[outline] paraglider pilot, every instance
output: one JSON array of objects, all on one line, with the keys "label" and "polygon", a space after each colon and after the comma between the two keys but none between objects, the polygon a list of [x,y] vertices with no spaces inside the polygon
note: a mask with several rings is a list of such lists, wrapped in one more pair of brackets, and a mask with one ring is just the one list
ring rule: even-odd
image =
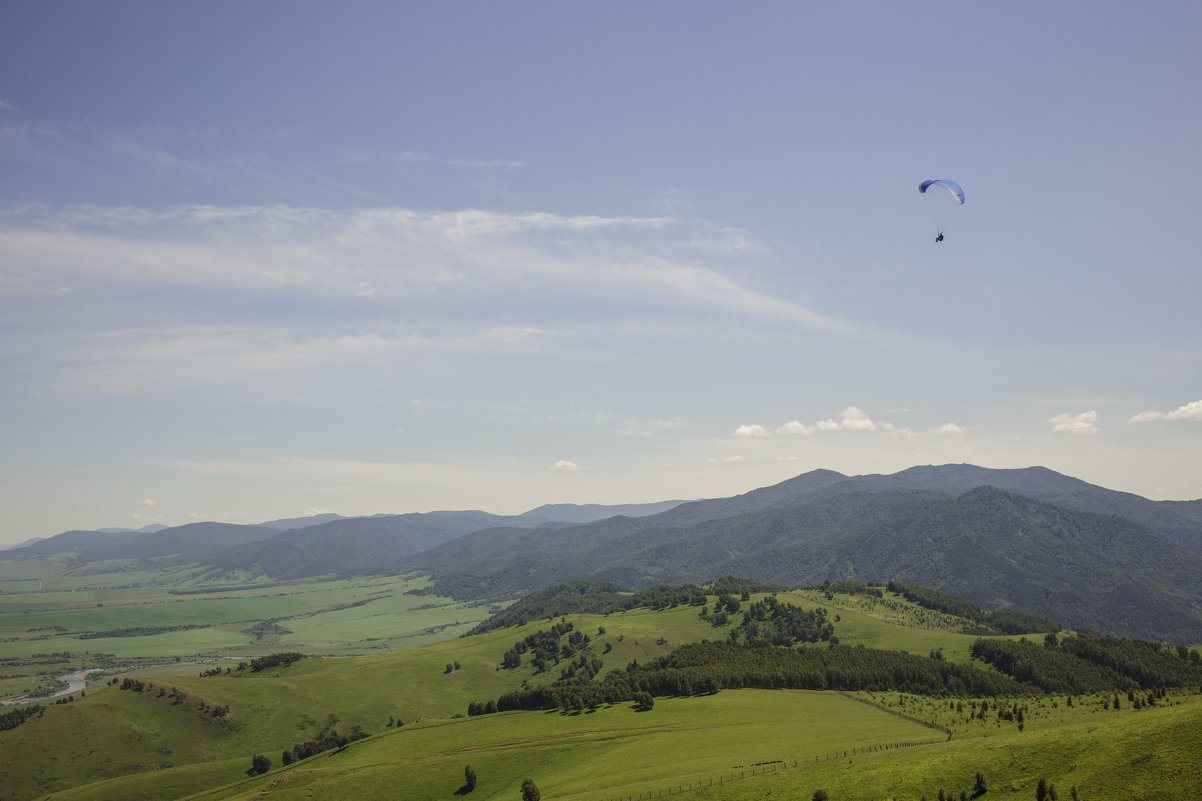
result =
[{"label": "paraglider pilot", "polygon": [[943,241],[944,237],[943,233],[941,232],[940,231],[935,239],[936,244],[937,243]]}]

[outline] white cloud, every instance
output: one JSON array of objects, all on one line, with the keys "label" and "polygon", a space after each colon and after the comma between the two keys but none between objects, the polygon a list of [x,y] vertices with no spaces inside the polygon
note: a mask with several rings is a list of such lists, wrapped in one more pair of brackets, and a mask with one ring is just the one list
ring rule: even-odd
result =
[{"label": "white cloud", "polygon": [[947,422],[935,429],[936,433],[941,434],[956,435],[965,433],[966,429],[958,424],[953,422]]},{"label": "white cloud", "polygon": [[733,433],[733,436],[740,437],[764,437],[771,436],[769,432],[764,426],[757,424],[745,424],[737,427]]},{"label": "white cloud", "polygon": [[139,505],[145,507],[157,507],[158,503],[154,500],[148,498],[141,501]]},{"label": "white cloud", "polygon": [[815,429],[813,426],[805,425],[795,419],[780,426],[775,429],[775,433],[783,435],[810,435]]},{"label": "white cloud", "polygon": [[842,411],[838,421],[830,419],[817,422],[817,430],[828,431],[875,431],[877,427],[864,411],[851,405]]},{"label": "white cloud", "polygon": [[1138,413],[1128,421],[1132,423],[1141,423],[1155,420],[1184,421],[1202,421],[1202,400],[1198,400],[1186,404],[1174,410],[1167,412],[1149,411]]},{"label": "white cloud", "polygon": [[715,457],[711,457],[706,460],[707,464],[739,464],[745,461],[744,457],[740,455],[736,455],[732,456],[719,458]]},{"label": "white cloud", "polygon": [[582,470],[580,466],[573,462],[568,460],[559,460],[553,465],[549,469],[553,471],[559,471],[576,472]]},{"label": "white cloud", "polygon": [[1096,411],[1092,410],[1076,414],[1064,413],[1056,416],[1049,421],[1053,426],[1053,432],[1077,434],[1092,434],[1098,432],[1097,421],[1098,416]]}]

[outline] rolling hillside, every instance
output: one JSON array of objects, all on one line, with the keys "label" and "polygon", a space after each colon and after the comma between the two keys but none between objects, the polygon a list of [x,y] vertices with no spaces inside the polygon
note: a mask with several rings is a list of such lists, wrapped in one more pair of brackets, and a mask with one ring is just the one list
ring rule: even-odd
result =
[{"label": "rolling hillside", "polygon": [[[720,625],[699,615],[695,604],[565,616],[392,653],[352,659],[308,659],[255,671],[229,663],[153,667],[99,680],[74,702],[46,707],[41,714],[0,733],[7,763],[5,801],[27,801],[43,793],[55,799],[208,799],[389,797],[448,800],[464,794],[464,767],[470,765],[480,777],[471,798],[515,799],[524,778],[536,779],[545,797],[598,801],[688,790],[699,798],[809,797],[817,787],[828,789],[832,798],[877,798],[904,787],[913,797],[972,787],[974,772],[984,772],[991,791],[1031,793],[1038,777],[1048,777],[1062,789],[1078,784],[1088,799],[1123,798],[1114,789],[1141,786],[1153,797],[1184,801],[1202,787],[1197,764],[1202,703],[1182,690],[1156,696],[1141,687],[1147,706],[1111,704],[1111,693],[969,697],[873,691],[850,694],[789,689],[726,689],[689,696],[658,695],[646,712],[620,701],[578,711],[503,712],[462,717],[473,702],[560,680],[572,657],[564,656],[551,670],[539,671],[528,654],[516,668],[501,668],[506,649],[559,623],[592,636],[584,650],[609,670],[632,676],[632,666],[678,663],[693,642],[705,653],[745,623],[746,605]],[[778,601],[809,610],[825,609],[844,643],[772,652],[895,656],[900,649],[935,670],[977,671],[967,654],[977,636],[960,632],[972,622],[918,607],[894,595],[825,593],[821,590],[779,593]],[[369,736],[285,766],[281,752],[335,730]],[[263,776],[247,775],[253,754],[266,755],[272,766]],[[1161,649],[1160,658],[1180,662],[1174,650]],[[1024,710],[1017,722],[1008,711]]]}]

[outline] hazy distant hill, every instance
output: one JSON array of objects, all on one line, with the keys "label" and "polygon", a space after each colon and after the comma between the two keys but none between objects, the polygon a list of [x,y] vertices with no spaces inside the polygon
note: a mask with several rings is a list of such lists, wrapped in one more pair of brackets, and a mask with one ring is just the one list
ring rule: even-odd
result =
[{"label": "hazy distant hill", "polygon": [[1053,617],[1072,627],[1084,626],[1124,635],[1202,642],[1202,501],[1158,502],[1098,487],[1044,468],[993,470],[969,465],[919,466],[891,475],[848,476],[822,469],[731,498],[621,506],[547,505],[509,518],[476,511],[281,520],[257,526],[201,523],[150,532],[70,532],[1,553],[2,560],[70,553],[72,565],[103,559],[139,559],[148,566],[192,564],[208,568],[212,581],[236,573],[239,580],[258,575],[280,580],[331,574],[428,572],[441,593],[463,599],[504,598],[583,578],[637,589],[661,583],[706,582],[724,574],[795,586],[842,578],[908,581],[946,591],[989,608],[1013,605]]},{"label": "hazy distant hill", "polygon": [[229,548],[273,536],[279,532],[271,528],[220,523],[204,522],[147,532],[120,531],[116,532],[66,532],[30,545],[4,552],[3,558],[16,560],[56,554],[70,554],[78,563],[115,559],[156,560],[163,563],[182,564],[200,560]]},{"label": "hazy distant hill", "polygon": [[253,570],[278,580],[354,571],[389,563],[406,556],[422,552],[481,528],[505,523],[535,525],[538,521],[532,518],[503,517],[476,511],[441,512],[342,519],[298,529],[289,530],[247,547],[228,550],[206,561],[219,570]]},{"label": "hazy distant hill", "polygon": [[571,504],[551,504],[540,506],[525,513],[519,517],[530,517],[569,523],[586,523],[617,516],[641,517],[656,514],[673,508],[685,502],[678,500],[651,503],[614,505],[587,504],[583,505]]},{"label": "hazy distant hill", "polygon": [[16,560],[68,553],[80,563],[109,559],[167,560],[176,563],[203,561],[223,570],[258,568],[273,578],[294,578],[364,569],[422,551],[468,532],[500,525],[527,527],[565,523],[587,523],[620,514],[648,515],[680,504],[680,500],[615,506],[562,504],[543,506],[516,516],[500,516],[478,511],[452,511],[360,517],[346,517],[331,513],[245,525],[206,522],[174,527],[152,525],[137,530],[112,528],[93,531],[71,531],[47,538],[30,540],[6,550],[0,558]]},{"label": "hazy distant hill", "polygon": [[321,514],[297,518],[289,518],[270,521],[258,524],[267,527],[282,530],[304,528],[334,521],[348,519],[344,516],[332,513]]}]

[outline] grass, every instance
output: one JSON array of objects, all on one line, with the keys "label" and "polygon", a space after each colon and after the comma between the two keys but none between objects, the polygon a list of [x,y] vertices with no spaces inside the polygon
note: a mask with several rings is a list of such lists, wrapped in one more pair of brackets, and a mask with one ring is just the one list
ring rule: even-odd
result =
[{"label": "grass", "polygon": [[[599,801],[680,795],[697,800],[809,799],[817,788],[826,789],[832,799],[917,801],[936,798],[940,789],[957,798],[962,790],[971,795],[976,772],[981,770],[990,788],[984,798],[1030,798],[1040,777],[1056,785],[1062,799],[1075,784],[1085,800],[1154,799],[1193,801],[1202,789],[1202,696],[1180,696],[1173,704],[1140,711],[1096,712],[1064,707],[1022,732],[1012,728],[989,738],[972,737],[945,742],[931,730],[837,694],[798,691],[740,690],[700,698],[659,699],[651,712],[637,713],[627,703],[582,714],[516,712],[453,720],[432,720],[395,729],[287,767],[270,753],[275,769],[262,777],[237,776],[231,784],[185,796],[193,801],[238,801],[269,796],[277,801],[402,797],[419,801],[454,798],[469,764],[480,778],[471,798],[486,801],[517,798],[523,778],[534,778],[545,798]],[[51,796],[64,799],[165,798],[138,794],[147,777],[130,777]],[[174,791],[200,786],[228,769],[223,762],[206,773],[188,767],[153,774]],[[920,739],[930,745],[865,751],[866,746]]]},{"label": "grass", "polygon": [[518,797],[522,779],[533,776],[547,798],[575,798],[599,801],[653,788],[667,790],[666,784],[729,783],[754,772],[753,763],[787,759],[801,762],[874,743],[935,738],[931,730],[832,693],[745,690],[692,699],[663,699],[648,713],[637,713],[627,703],[577,715],[517,712],[466,719],[433,721],[393,730],[351,745],[341,753],[321,756],[282,769],[265,778],[240,782],[232,788],[200,793],[194,798],[231,799],[248,797],[270,785],[274,799],[327,799],[399,797],[410,799],[449,799],[462,783],[464,765],[471,764],[480,778],[473,799]]},{"label": "grass", "polygon": [[[43,717],[0,735],[0,750],[9,766],[0,798],[25,799],[51,792],[55,798],[90,799],[251,798],[268,789],[274,798],[453,798],[470,763],[481,779],[472,799],[517,799],[522,778],[534,777],[546,797],[600,801],[679,789],[696,799],[808,798],[820,786],[834,799],[934,799],[941,787],[957,796],[982,769],[993,791],[1029,795],[1040,776],[1056,783],[1064,800],[1075,783],[1087,798],[1202,798],[1202,697],[1181,695],[1152,710],[1104,709],[1101,696],[1001,699],[1024,708],[1025,729],[990,716],[973,717],[974,704],[891,693],[865,694],[864,700],[952,729],[953,738],[839,694],[792,691],[728,691],[702,698],[658,699],[652,711],[636,714],[627,703],[578,715],[527,712],[459,718],[470,703],[558,678],[558,667],[538,675],[528,663],[514,670],[499,670],[502,655],[518,640],[553,623],[548,619],[469,638],[453,636],[486,610],[403,593],[418,580],[393,578],[359,582],[329,581],[197,595],[171,595],[161,588],[98,590],[80,604],[74,592],[0,596],[0,620],[25,648],[57,642],[126,648],[129,655],[176,646],[210,649],[210,656],[293,650],[367,656],[302,660],[286,668],[200,678],[210,664],[174,663],[142,667],[128,674],[154,684],[152,692],[135,693],[97,682],[75,703],[47,707]],[[967,661],[968,636],[959,620],[886,599],[797,592],[777,596],[790,604],[827,607],[841,641],[925,654],[940,646],[950,661]],[[697,606],[564,617],[592,639],[592,650],[607,670],[667,653],[680,643],[728,636],[699,617]],[[208,628],[144,637],[80,641],[60,632],[29,632],[30,620],[84,625],[209,620]],[[279,753],[331,726],[346,733],[355,726],[376,734],[345,749],[281,769]],[[248,621],[233,619],[250,609],[288,612],[279,623],[292,633],[271,635],[249,648]],[[254,779],[242,775],[256,752],[269,755],[278,770]],[[863,753],[865,745],[938,740],[937,745]],[[200,704],[231,707],[229,720],[213,719]],[[173,703],[173,687],[189,696],[185,703]],[[1115,788],[1135,787],[1139,794],[1120,795]],[[220,638],[242,638],[239,650]]]}]

